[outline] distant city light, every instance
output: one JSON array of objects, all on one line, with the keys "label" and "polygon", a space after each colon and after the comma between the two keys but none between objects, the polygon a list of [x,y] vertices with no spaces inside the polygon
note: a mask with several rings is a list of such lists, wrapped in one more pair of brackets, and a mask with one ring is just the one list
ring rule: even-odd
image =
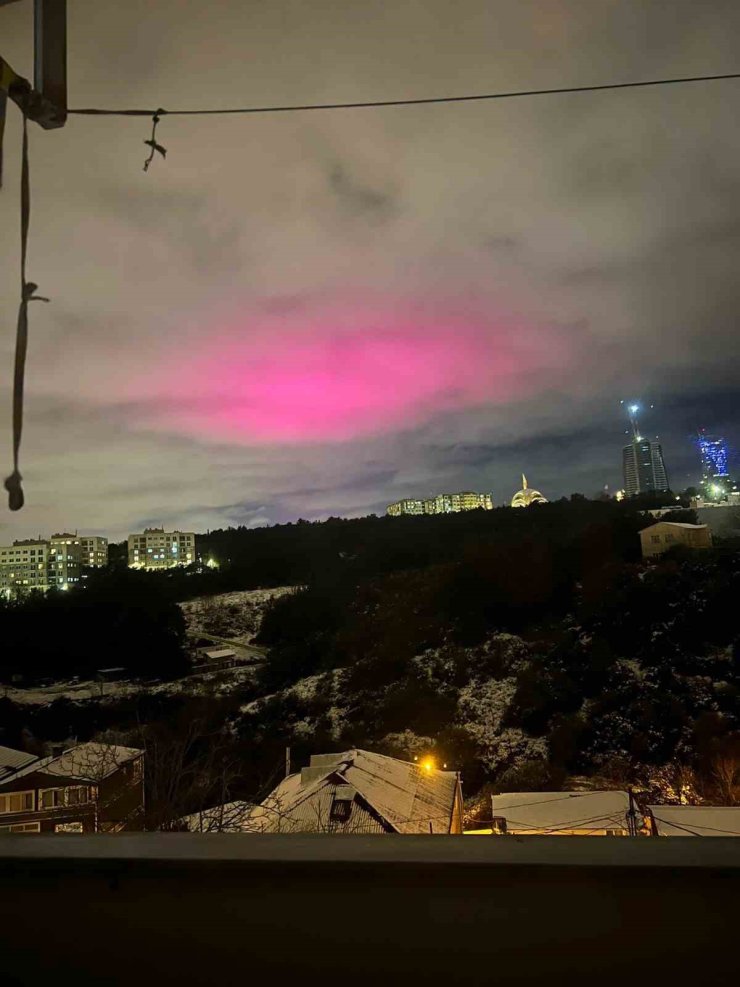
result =
[{"label": "distant city light", "polygon": [[639,409],[639,405],[635,404],[633,404],[629,406],[629,410],[631,414],[636,414]]},{"label": "distant city light", "polygon": [[219,563],[212,557],[207,560],[206,564],[209,568],[214,569],[219,568]]}]

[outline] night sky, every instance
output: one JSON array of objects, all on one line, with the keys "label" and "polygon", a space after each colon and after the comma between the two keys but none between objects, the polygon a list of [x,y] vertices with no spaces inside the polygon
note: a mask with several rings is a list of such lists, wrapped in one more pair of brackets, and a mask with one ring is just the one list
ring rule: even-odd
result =
[{"label": "night sky", "polygon": [[[152,523],[191,529],[381,512],[392,499],[464,489],[491,490],[496,503],[510,500],[522,473],[549,498],[621,487],[622,397],[655,405],[641,422],[644,435],[661,437],[670,478],[677,489],[699,479],[691,434],[700,425],[739,444],[740,392],[740,80],[678,86],[432,106],[162,120],[157,137],[169,152],[143,173],[149,119],[71,117],[63,131],[30,130],[33,203],[29,274],[52,304],[32,306],[24,450],[25,510],[0,514],[0,542],[65,528],[121,536]],[[186,108],[423,97],[740,71],[740,5],[734,0],[383,0],[263,0],[220,2],[69,0],[69,105]],[[19,114],[10,105],[5,140],[4,188],[0,194],[0,468],[10,472],[10,385],[18,289]],[[32,3],[0,9],[1,52],[19,72],[32,76]]]}]

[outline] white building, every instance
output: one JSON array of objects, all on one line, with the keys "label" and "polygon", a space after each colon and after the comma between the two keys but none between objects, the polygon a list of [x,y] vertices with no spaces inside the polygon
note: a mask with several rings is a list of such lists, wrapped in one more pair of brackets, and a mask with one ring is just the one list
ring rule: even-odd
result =
[{"label": "white building", "polygon": [[163,528],[148,528],[142,533],[128,535],[128,566],[132,568],[157,569],[170,568],[179,565],[187,566],[195,562],[195,535],[191,532],[165,532]]},{"label": "white building", "polygon": [[56,534],[49,539],[32,539],[16,541],[12,545],[0,547],[0,596],[9,597],[34,590],[44,592],[52,588],[66,590],[79,586],[82,566],[102,567],[108,564],[108,544],[106,538],[99,536],[83,536],[65,532]]},{"label": "white building", "polygon": [[50,539],[49,560],[49,587],[66,590],[79,584],[81,567],[81,546],[80,539],[77,534],[66,533],[54,534]]},{"label": "white building", "polygon": [[0,596],[8,598],[18,594],[35,590],[44,592],[49,589],[49,542],[40,540],[15,541],[13,545],[0,547]]},{"label": "white building", "polygon": [[83,566],[98,568],[107,566],[108,562],[108,539],[101,536],[80,536],[81,562]]}]

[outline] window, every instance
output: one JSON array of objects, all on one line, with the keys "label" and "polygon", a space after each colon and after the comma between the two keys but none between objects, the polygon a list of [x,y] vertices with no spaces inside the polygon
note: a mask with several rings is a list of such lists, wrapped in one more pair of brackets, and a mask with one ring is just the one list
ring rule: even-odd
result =
[{"label": "window", "polygon": [[40,823],[22,823],[8,826],[0,826],[0,832],[17,833],[40,833]]},{"label": "window", "polygon": [[64,806],[64,789],[58,789],[50,789],[40,790],[39,794],[40,798],[40,809],[49,809]]},{"label": "window", "polygon": [[0,813],[7,813],[27,811],[33,811],[34,807],[34,791],[24,791],[22,792],[14,792],[0,795]]},{"label": "window", "polygon": [[90,792],[88,786],[79,786],[66,789],[66,805],[74,805],[86,803],[90,801]]},{"label": "window", "polygon": [[650,537],[653,544],[660,544],[661,539],[660,535],[654,535]]},{"label": "window", "polygon": [[55,825],[55,833],[83,833],[83,824],[79,821],[74,822],[60,823]]},{"label": "window", "polygon": [[330,811],[330,821],[344,822],[350,819],[352,801],[345,799],[340,799],[334,798]]}]

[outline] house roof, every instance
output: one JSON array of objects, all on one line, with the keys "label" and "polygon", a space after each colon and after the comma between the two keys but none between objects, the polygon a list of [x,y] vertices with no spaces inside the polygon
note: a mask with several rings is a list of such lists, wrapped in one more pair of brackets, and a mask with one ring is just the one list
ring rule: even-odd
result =
[{"label": "house roof", "polygon": [[[122,766],[143,754],[142,750],[113,745],[91,742],[78,745],[59,755],[35,759],[12,773],[12,780],[33,773],[38,772],[48,775],[98,782],[103,780],[111,775]],[[6,775],[1,781],[11,780]]]},{"label": "house roof", "polygon": [[0,779],[13,772],[38,759],[36,755],[31,754],[6,747],[0,745]]},{"label": "house roof", "polygon": [[219,832],[238,832],[249,831],[255,828],[249,823],[250,815],[255,807],[252,803],[241,801],[234,801],[196,812],[182,818],[178,821],[190,832],[210,833]]},{"label": "house roof", "polygon": [[[457,788],[457,775],[453,772],[439,770],[358,749],[353,749],[339,754],[313,756],[309,767],[299,774],[289,775],[252,814],[253,827],[263,832],[316,832],[321,831],[363,833],[430,833],[449,833],[451,825]],[[351,793],[350,811],[346,819],[330,819],[335,800],[348,801]]]},{"label": "house roof", "polygon": [[642,531],[649,531],[658,526],[676,528],[696,530],[702,530],[708,528],[708,525],[704,524],[693,524],[682,522],[673,522],[659,521],[654,524],[649,526],[648,528],[642,529]]},{"label": "house roof", "polygon": [[594,792],[523,792],[505,793],[493,796],[493,816],[506,818],[508,831],[546,831],[556,833],[561,830],[580,830],[627,829],[628,813],[630,806],[628,793],[623,791],[598,791]]},{"label": "house roof", "polygon": [[728,807],[673,805],[649,805],[649,809],[655,822],[658,836],[740,836],[740,806]]},{"label": "house roof", "polygon": [[203,654],[208,658],[214,660],[230,657],[235,657],[236,655],[235,651],[231,648],[219,648],[215,649],[203,649]]}]

